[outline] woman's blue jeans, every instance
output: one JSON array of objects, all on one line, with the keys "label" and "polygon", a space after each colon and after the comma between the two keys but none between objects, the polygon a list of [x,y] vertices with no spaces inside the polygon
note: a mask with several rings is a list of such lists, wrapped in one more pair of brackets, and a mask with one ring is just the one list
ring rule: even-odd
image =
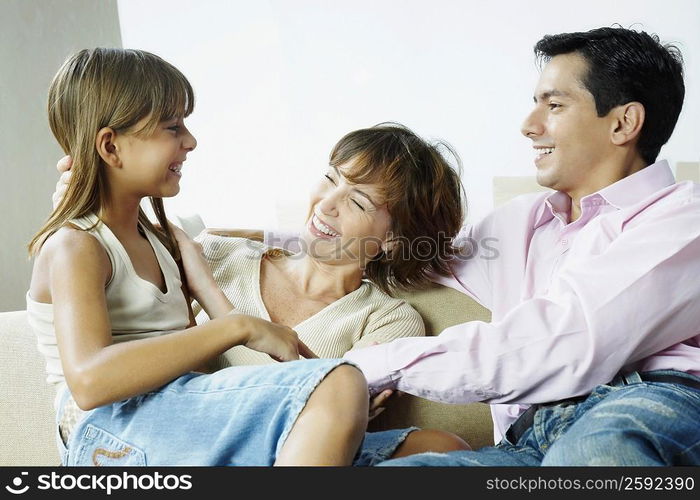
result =
[{"label": "woman's blue jeans", "polygon": [[[535,414],[533,423],[514,444],[505,439],[497,445],[476,450],[445,453],[425,453],[383,462],[382,466],[621,466],[700,465],[700,390],[676,383],[645,382],[637,372],[616,379],[609,384],[597,386],[589,396],[583,400],[542,406]],[[656,373],[699,379],[685,373],[672,371],[657,371]]]}]

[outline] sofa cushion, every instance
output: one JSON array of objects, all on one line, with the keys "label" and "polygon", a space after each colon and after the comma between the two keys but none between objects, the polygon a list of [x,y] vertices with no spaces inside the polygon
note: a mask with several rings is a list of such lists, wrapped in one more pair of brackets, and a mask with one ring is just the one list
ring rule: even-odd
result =
[{"label": "sofa cushion", "polygon": [[[370,422],[370,430],[378,430],[407,427],[413,425],[425,428],[439,429],[452,432],[463,438],[474,449],[493,444],[493,426],[488,405],[480,403],[461,405],[452,405],[429,401],[406,394],[399,397],[392,396],[384,412]],[[420,313],[424,320],[426,328],[426,335],[437,335],[445,329],[453,325],[469,321],[490,321],[490,312],[468,296],[450,288],[439,285],[433,285],[426,290],[400,293],[396,295],[409,303]]]}]

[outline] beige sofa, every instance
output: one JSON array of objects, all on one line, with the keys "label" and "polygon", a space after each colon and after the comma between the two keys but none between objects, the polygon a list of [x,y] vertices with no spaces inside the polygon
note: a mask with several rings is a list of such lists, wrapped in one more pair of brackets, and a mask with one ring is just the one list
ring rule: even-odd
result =
[{"label": "beige sofa", "polygon": [[[36,339],[27,322],[25,311],[0,313],[0,466],[25,466],[58,465],[59,461],[54,438],[53,391],[46,383],[43,359],[37,350]],[[476,448],[492,443],[492,429],[488,407],[482,404],[462,405],[445,405],[421,400],[405,394],[389,404],[387,410],[371,423],[371,428],[376,429],[414,425],[448,430],[457,433]],[[423,315],[429,334],[436,334],[451,325],[470,320],[488,320],[489,312],[467,297],[453,290],[436,285],[429,290],[407,294],[402,297],[409,302]]]}]

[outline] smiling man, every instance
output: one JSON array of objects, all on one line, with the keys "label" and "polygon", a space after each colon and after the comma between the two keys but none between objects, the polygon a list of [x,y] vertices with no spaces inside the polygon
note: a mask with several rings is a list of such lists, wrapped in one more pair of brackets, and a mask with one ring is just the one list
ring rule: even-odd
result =
[{"label": "smiling man", "polygon": [[[566,193],[571,200],[571,222],[580,216],[580,202],[582,198],[640,170],[654,162],[643,159],[640,148],[640,135],[645,119],[645,107],[640,102],[632,100],[618,106],[600,105],[604,112],[600,115],[593,92],[600,93],[611,92],[612,89],[596,87],[589,89],[586,82],[589,77],[589,64],[585,56],[575,52],[556,55],[549,60],[542,73],[534,95],[535,108],[523,124],[523,134],[532,140],[536,154],[537,180],[539,184]],[[683,97],[671,106],[667,112],[678,114]]]},{"label": "smiling man", "polygon": [[700,226],[700,186],[689,182],[676,184],[666,161],[656,161],[660,148],[671,136],[683,103],[684,91],[681,56],[675,47],[662,45],[656,36],[621,28],[603,28],[585,32],[545,36],[534,48],[544,66],[534,94],[534,108],[522,125],[522,133],[533,142],[538,183],[556,191],[524,196],[495,211],[476,226],[463,228],[462,237],[475,242],[487,237],[498,239],[498,259],[473,257],[452,263],[452,277],[436,280],[472,296],[492,311],[492,323],[472,322],[451,327],[436,337],[404,339],[345,354],[364,371],[372,392],[392,388],[437,401],[460,403],[479,401],[491,403],[497,445],[473,451],[418,455],[383,463],[387,465],[700,465]]}]

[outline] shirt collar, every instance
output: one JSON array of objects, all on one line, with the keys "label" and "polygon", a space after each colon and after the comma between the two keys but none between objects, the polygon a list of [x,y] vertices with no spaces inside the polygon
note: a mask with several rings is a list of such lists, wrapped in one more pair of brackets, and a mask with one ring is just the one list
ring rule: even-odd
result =
[{"label": "shirt collar", "polygon": [[533,229],[537,229],[539,227],[552,220],[557,214],[562,214],[566,219],[570,210],[571,199],[563,192],[556,191],[543,199],[542,203],[536,213],[534,221]]},{"label": "shirt collar", "polygon": [[621,209],[633,205],[650,196],[654,193],[675,183],[675,178],[666,160],[660,160],[653,164],[600,190],[597,194],[604,198],[609,204],[618,209]]},{"label": "shirt collar", "polygon": [[[675,178],[666,160],[660,160],[633,174],[581,199],[581,203],[593,197],[601,197],[609,204],[618,209],[630,206],[658,191],[675,183]],[[554,218],[558,214],[568,217],[571,200],[565,193],[557,191],[544,198],[542,203],[535,215],[533,229],[536,229]]]}]

